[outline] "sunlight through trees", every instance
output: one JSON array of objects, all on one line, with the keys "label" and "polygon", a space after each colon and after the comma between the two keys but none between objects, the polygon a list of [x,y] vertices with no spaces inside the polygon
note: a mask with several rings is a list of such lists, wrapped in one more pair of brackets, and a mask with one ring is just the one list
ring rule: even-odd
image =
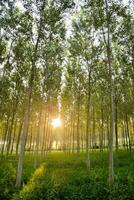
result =
[{"label": "sunlight through trees", "polygon": [[131,154],[133,150],[134,142],[134,13],[134,5],[133,1],[106,0],[66,0],[12,1],[0,1],[0,149],[1,159],[7,159],[11,156],[15,156],[16,162],[16,188],[22,187],[25,156],[28,154],[33,158],[33,168],[36,169],[41,163],[46,161],[46,157],[50,152],[57,151],[62,151],[67,155],[71,156],[75,154],[79,161],[82,152],[86,168],[90,172],[94,166],[92,162],[92,153],[98,152],[102,155],[108,152],[107,175],[108,184],[112,187],[115,181],[117,172],[114,169],[120,150],[126,150]]}]

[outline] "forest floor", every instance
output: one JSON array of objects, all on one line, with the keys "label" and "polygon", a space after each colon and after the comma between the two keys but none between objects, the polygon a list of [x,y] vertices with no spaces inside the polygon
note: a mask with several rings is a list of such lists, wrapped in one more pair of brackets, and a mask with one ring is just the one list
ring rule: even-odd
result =
[{"label": "forest floor", "polygon": [[2,158],[0,169],[0,200],[12,199],[13,200],[117,200],[134,200],[134,152],[130,152],[125,150],[120,150],[117,155],[115,152],[114,158],[115,182],[112,187],[109,187],[107,182],[108,172],[108,151],[101,152],[97,150],[98,151],[91,152],[91,170],[87,169],[85,159],[85,153],[80,153],[80,155],[72,154],[68,155],[61,152],[54,152],[47,154],[46,161],[41,164],[40,165],[37,170],[34,171],[33,166],[33,156],[26,153],[24,165],[23,184],[22,188],[18,192],[14,188],[16,171],[17,161],[15,156],[10,156],[6,159]]}]

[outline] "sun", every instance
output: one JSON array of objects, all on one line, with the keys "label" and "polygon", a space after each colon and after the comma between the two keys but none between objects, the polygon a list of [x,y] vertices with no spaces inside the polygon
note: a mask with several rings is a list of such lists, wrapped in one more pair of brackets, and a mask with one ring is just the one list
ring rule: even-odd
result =
[{"label": "sun", "polygon": [[54,128],[62,126],[61,125],[61,120],[58,118],[56,118],[52,120],[52,125]]}]

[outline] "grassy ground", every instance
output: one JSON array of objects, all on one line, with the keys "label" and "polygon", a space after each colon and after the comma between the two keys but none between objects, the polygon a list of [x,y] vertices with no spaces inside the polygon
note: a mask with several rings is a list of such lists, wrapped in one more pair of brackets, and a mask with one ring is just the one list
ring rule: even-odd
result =
[{"label": "grassy ground", "polygon": [[[15,200],[73,200],[117,200],[134,200],[134,154],[132,151],[131,155],[129,152],[120,150],[119,153],[114,155],[115,171],[115,184],[110,188],[107,183],[108,169],[108,153],[106,152],[101,153],[98,151],[91,153],[91,168],[89,171],[86,167],[85,160],[85,153],[81,153],[80,156],[74,155],[67,155],[60,152],[55,152],[48,154],[47,158],[45,163],[41,164],[37,170],[33,174],[33,160],[30,155],[26,155],[24,167],[24,177],[23,181],[25,183],[20,191],[14,191],[14,193],[10,199]],[[15,174],[15,170],[16,163],[11,159],[12,166],[10,170],[12,180],[14,180],[14,175],[12,178],[12,174],[16,175]],[[8,197],[4,199],[9,199]],[[3,166],[5,165],[3,162]],[[10,186],[7,187],[10,188]]]},{"label": "grassy ground", "polygon": [[[17,189],[16,191],[15,186],[16,172],[17,168],[18,160],[15,155],[12,155],[8,156],[0,156],[0,200],[7,200],[11,199],[13,193],[17,192]],[[23,176],[22,183],[25,184],[29,180],[31,176],[34,171],[33,164],[34,161],[32,153],[31,155],[30,155],[26,153],[24,161],[24,165]]]}]

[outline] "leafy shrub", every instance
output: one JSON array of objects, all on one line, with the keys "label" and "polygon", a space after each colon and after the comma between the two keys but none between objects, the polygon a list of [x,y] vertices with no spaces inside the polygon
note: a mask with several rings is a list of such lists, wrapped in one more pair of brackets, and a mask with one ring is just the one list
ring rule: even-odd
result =
[{"label": "leafy shrub", "polygon": [[12,163],[8,163],[2,162],[0,166],[0,199],[2,200],[6,200],[11,198],[11,196],[15,189],[14,190],[15,181],[16,173]]}]

